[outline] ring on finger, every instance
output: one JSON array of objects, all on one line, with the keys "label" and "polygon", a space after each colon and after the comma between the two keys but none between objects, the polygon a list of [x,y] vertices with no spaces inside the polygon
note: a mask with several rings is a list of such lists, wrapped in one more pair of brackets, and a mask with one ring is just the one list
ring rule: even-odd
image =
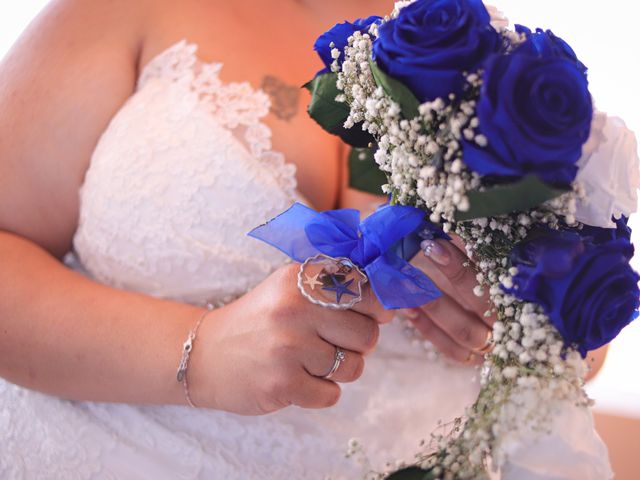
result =
[{"label": "ring on finger", "polygon": [[341,364],[346,358],[346,353],[340,348],[336,346],[335,351],[334,362],[329,372],[325,375],[318,377],[323,379],[328,380],[332,378],[339,368]]},{"label": "ring on finger", "polygon": [[485,355],[489,353],[493,350],[495,344],[492,331],[490,330],[487,335],[487,337],[485,343],[482,347],[478,349],[474,349],[474,352],[479,353],[477,354]]},{"label": "ring on finger", "polygon": [[319,254],[306,260],[300,267],[297,285],[303,296],[312,303],[327,308],[342,310],[350,309],[363,300],[363,287],[368,281],[366,274],[348,258],[344,257],[333,258],[323,254]]}]

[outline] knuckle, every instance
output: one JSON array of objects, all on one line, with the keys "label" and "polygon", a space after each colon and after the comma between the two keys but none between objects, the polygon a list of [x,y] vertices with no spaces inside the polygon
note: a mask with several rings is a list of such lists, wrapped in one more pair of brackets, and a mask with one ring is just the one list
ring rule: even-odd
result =
[{"label": "knuckle", "polygon": [[470,344],[473,338],[473,334],[471,328],[466,324],[460,326],[456,329],[455,336],[456,334],[456,339],[465,344]]},{"label": "knuckle", "polygon": [[279,399],[283,398],[288,391],[289,383],[288,379],[283,375],[275,375],[267,379],[265,383],[264,390],[267,397],[273,401],[280,401]]},{"label": "knuckle", "polygon": [[268,355],[272,361],[277,361],[283,359],[288,359],[297,353],[298,343],[294,335],[293,335],[288,332],[282,331],[277,334],[270,337],[270,340],[267,341],[267,347]]},{"label": "knuckle", "polygon": [[289,295],[281,294],[274,297],[273,302],[270,307],[269,314],[269,319],[272,324],[279,327],[283,326],[295,321],[301,317],[301,308],[299,303]]},{"label": "knuckle", "polygon": [[257,415],[267,415],[286,407],[288,405],[283,405],[282,403],[272,399],[268,397],[264,398],[256,398],[256,409]]},{"label": "knuckle", "polygon": [[276,275],[278,276],[278,280],[286,282],[295,278],[297,282],[297,277],[299,268],[298,264],[290,263],[283,266],[276,271]]},{"label": "knuckle", "polygon": [[453,266],[450,271],[448,275],[449,280],[453,284],[460,284],[465,278],[469,270],[462,264],[458,264]]},{"label": "knuckle", "polygon": [[419,319],[416,325],[418,329],[423,335],[425,337],[430,339],[433,335],[435,330],[435,326],[433,322],[424,316],[423,318]]},{"label": "knuckle", "polygon": [[363,285],[362,294],[362,298],[361,303],[362,303],[366,305],[370,305],[374,300],[376,298],[370,285],[367,283],[364,287]]},{"label": "knuckle", "polygon": [[420,307],[423,312],[428,313],[432,313],[436,312],[439,308],[442,302],[441,297],[425,304]]},{"label": "knuckle", "polygon": [[279,312],[278,309],[274,308],[265,312],[264,317],[265,326],[269,332],[277,332],[281,327],[280,321],[282,317]]},{"label": "knuckle", "polygon": [[383,307],[370,285],[364,285],[362,292],[362,298],[358,305],[357,310],[377,323],[382,324],[388,323],[394,318],[394,311],[387,310]]},{"label": "knuckle", "polygon": [[293,404],[290,393],[286,389],[278,388],[278,384],[274,383],[270,388],[265,389],[263,395],[256,395],[257,410],[262,414],[269,414],[287,407]]},{"label": "knuckle", "polygon": [[270,285],[270,296],[280,302],[290,303],[298,297],[293,295],[293,290],[297,284],[297,266],[292,264],[281,267],[272,274]]},{"label": "knuckle", "polygon": [[289,320],[296,317],[296,311],[295,307],[291,305],[287,302],[279,302],[271,311],[269,318],[272,328],[279,329],[286,325]]}]

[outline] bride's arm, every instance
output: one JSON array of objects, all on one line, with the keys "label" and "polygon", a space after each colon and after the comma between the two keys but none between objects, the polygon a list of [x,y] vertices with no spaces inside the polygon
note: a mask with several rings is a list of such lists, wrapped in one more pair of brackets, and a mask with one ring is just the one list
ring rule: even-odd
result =
[{"label": "bride's arm", "polygon": [[[180,386],[174,379],[182,341],[198,316],[198,308],[159,301],[97,285],[66,269],[57,258],[69,250],[77,219],[79,186],[101,131],[134,90],[143,12],[122,0],[112,2],[54,1],[36,20],[3,61],[0,70],[0,252],[0,375],[21,385],[71,398],[148,402],[179,403],[184,401]],[[113,378],[126,379],[118,384]]]},{"label": "bride's arm", "polygon": [[[78,190],[101,132],[134,90],[141,39],[154,0],[60,0],[53,3],[32,26],[0,66],[0,344],[0,377],[29,388],[70,399],[136,403],[185,404],[185,395],[175,376],[185,338],[205,310],[103,286],[67,269],[59,260],[70,248],[78,217]],[[281,268],[240,300],[209,314],[195,341],[188,374],[195,404],[245,414],[262,414],[293,404],[313,409],[334,405],[341,394],[337,382],[355,381],[364,369],[364,355],[374,348],[383,314],[371,299],[364,299],[355,311],[336,312],[313,305],[298,293],[294,268]],[[336,345],[348,352],[342,365],[331,381],[319,379],[332,366]]]},{"label": "bride's arm", "polygon": [[98,285],[67,269],[60,262],[31,241],[11,233],[0,233],[0,285],[0,376],[25,387],[72,399],[141,403],[184,403],[184,396],[181,385],[174,379],[181,345],[200,313],[195,307],[151,299],[143,296]]},{"label": "bride's arm", "polygon": [[[100,135],[114,115],[133,92],[137,74],[137,62],[143,28],[140,11],[125,4],[127,0],[85,2],[81,0],[59,0],[53,2],[38,16],[0,64],[0,176],[2,183],[0,194],[0,228],[25,237],[59,258],[70,249],[72,236],[77,224],[78,190]],[[145,2],[128,2],[133,5]]]}]

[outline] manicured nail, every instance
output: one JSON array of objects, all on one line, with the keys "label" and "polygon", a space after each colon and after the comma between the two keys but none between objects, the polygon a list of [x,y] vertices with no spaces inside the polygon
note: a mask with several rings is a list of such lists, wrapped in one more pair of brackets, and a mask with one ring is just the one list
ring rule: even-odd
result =
[{"label": "manicured nail", "polygon": [[425,256],[431,259],[436,263],[442,266],[447,266],[449,263],[451,258],[449,253],[447,249],[442,245],[440,243],[433,240],[424,240],[421,245]]}]

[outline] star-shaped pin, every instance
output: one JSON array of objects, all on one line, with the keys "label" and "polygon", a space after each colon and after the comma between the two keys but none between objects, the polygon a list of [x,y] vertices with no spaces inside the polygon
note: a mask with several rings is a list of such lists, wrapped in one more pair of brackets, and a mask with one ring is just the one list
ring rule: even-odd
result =
[{"label": "star-shaped pin", "polygon": [[322,282],[318,281],[319,274],[312,276],[305,274],[306,279],[303,283],[307,285],[311,288],[312,291],[314,291],[316,286],[322,286]]},{"label": "star-shaped pin", "polygon": [[343,295],[350,295],[354,297],[358,297],[358,294],[348,289],[348,287],[354,282],[354,278],[345,283],[341,283],[334,275],[329,276],[333,282],[334,286],[332,287],[323,287],[323,290],[335,292],[336,294],[336,300],[339,305]]}]

